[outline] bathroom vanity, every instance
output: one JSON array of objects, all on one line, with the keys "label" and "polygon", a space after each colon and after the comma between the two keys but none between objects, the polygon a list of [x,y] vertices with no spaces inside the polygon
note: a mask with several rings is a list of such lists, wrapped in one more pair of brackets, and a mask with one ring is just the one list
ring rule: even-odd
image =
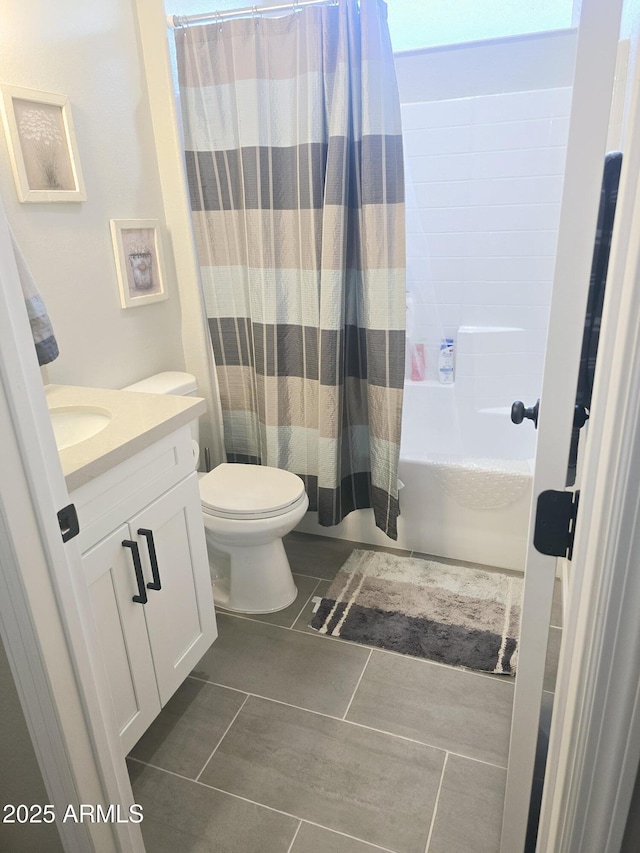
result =
[{"label": "bathroom vanity", "polygon": [[[95,622],[102,649],[124,753],[128,753],[217,636],[210,577],[189,424],[204,411],[204,400],[96,389],[49,386],[45,389],[53,420],[67,418],[72,430],[92,413],[108,419],[96,434],[58,450],[79,525],[78,540]],[[61,442],[59,430],[55,433],[60,447],[68,437],[68,430]]]}]

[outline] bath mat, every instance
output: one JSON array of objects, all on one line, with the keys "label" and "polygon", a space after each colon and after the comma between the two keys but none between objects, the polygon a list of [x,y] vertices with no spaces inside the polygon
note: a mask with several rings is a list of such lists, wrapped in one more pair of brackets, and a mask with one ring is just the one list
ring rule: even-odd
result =
[{"label": "bath mat", "polygon": [[522,580],[502,573],[449,565],[445,563],[395,555],[378,551],[354,550],[335,578],[313,617],[310,627],[319,633],[447,664],[485,672],[514,675],[516,666],[522,589]]}]

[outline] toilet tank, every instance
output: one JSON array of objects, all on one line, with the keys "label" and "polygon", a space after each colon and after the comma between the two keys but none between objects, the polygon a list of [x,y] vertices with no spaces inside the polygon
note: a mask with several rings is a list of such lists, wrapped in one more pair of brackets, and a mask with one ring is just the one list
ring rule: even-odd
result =
[{"label": "toilet tank", "polygon": [[[121,390],[145,393],[164,394],[182,396],[197,396],[197,383],[195,377],[189,373],[177,371],[166,371],[149,377],[125,387]],[[198,419],[191,423],[192,439],[197,443],[199,439]]]}]

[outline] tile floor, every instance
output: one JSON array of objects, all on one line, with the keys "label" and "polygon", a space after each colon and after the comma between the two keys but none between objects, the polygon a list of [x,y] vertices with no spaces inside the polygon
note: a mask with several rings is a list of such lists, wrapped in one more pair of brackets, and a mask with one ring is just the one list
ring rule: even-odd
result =
[{"label": "tile floor", "polygon": [[219,638],[132,751],[128,763],[135,796],[144,809],[143,833],[148,853],[365,853],[497,853],[499,839],[513,689],[512,680],[473,673],[317,635],[308,628],[313,596],[321,595],[356,543],[295,533],[284,540],[299,591],[297,601],[277,614],[247,617],[218,612]]}]

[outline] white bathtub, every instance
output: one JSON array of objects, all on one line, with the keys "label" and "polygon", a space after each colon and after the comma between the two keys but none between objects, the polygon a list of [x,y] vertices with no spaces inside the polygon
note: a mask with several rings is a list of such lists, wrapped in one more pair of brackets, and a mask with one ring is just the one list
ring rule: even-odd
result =
[{"label": "white bathtub", "polygon": [[403,547],[447,557],[500,567],[523,570],[524,566],[536,433],[529,421],[517,426],[510,421],[510,408],[506,406],[477,408],[469,401],[456,399],[455,386],[407,382],[405,388],[403,426],[399,475],[405,486],[401,493],[401,502]]},{"label": "white bathtub", "polygon": [[[400,493],[401,513],[396,547],[464,561],[517,570],[524,570],[536,431],[528,421],[516,427],[511,423],[509,407],[475,408],[471,402],[457,399],[455,386],[445,386],[430,382],[409,382],[405,386],[403,424],[399,476],[404,485]],[[315,513],[309,513],[297,529],[306,532],[343,538],[365,543],[395,546],[392,542],[374,526],[372,510],[352,512],[339,526],[328,528],[318,526]]]}]

